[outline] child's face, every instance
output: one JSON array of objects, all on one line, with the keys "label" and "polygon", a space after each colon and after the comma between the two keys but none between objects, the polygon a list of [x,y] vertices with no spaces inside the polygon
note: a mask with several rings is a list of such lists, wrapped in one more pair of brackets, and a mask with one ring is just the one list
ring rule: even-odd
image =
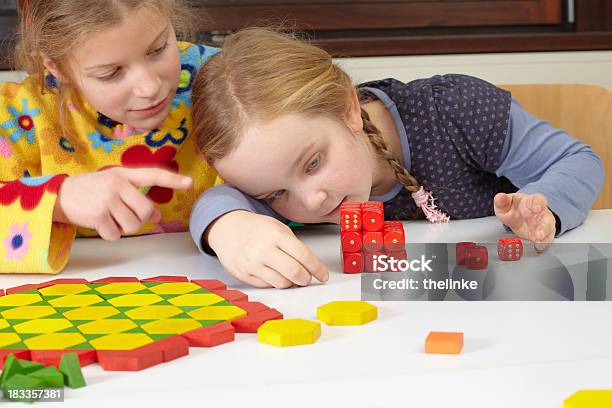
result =
[{"label": "child's face", "polygon": [[153,13],[144,8],[126,17],[122,23],[93,35],[74,52],[74,61],[79,62],[72,65],[72,78],[85,100],[97,110],[113,120],[137,128],[152,129],[160,126],[170,113],[172,100],[178,87],[181,67],[174,30],[167,18]]},{"label": "child's face", "polygon": [[255,198],[266,200],[274,210],[290,220],[307,223],[330,222],[339,223],[339,205],[345,201],[367,201],[372,187],[372,158],[365,141],[351,132],[345,124],[323,116],[310,117],[297,114],[288,114],[268,122],[254,124],[245,132],[236,149],[226,156],[216,161],[215,166],[223,179]]}]

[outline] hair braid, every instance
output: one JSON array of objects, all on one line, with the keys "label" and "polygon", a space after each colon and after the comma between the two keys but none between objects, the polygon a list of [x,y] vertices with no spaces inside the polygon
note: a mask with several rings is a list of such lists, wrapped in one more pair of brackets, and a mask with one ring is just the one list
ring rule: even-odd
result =
[{"label": "hair braid", "polygon": [[385,140],[376,127],[371,121],[367,112],[362,107],[361,111],[361,115],[363,122],[363,129],[367,136],[369,141],[374,148],[377,155],[386,160],[394,172],[396,178],[406,189],[412,193],[417,192],[421,186],[418,182],[400,162],[393,153]]}]

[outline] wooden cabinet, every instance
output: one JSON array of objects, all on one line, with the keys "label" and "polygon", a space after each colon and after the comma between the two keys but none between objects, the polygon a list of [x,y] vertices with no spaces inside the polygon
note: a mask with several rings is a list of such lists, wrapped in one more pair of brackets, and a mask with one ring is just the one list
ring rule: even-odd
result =
[{"label": "wooden cabinet", "polygon": [[573,50],[612,49],[612,7],[609,0],[403,0],[389,1],[279,0],[254,1],[250,0],[203,0],[198,3],[208,18],[208,30],[221,34],[212,38],[222,40],[224,34],[236,29],[263,21],[282,22],[310,32],[318,43],[337,56],[368,56],[455,53]]},{"label": "wooden cabinet", "polygon": [[204,0],[199,3],[211,19],[210,24],[212,29],[231,30],[253,23],[262,18],[269,18],[295,20],[300,27],[318,30],[374,30],[430,28],[490,27],[548,25],[560,25],[562,21],[563,0],[445,0],[398,0],[394,1],[376,0],[372,1],[358,0],[350,1],[316,0],[307,1],[293,0],[273,0],[263,1],[241,0],[228,1],[220,0]]},{"label": "wooden cabinet", "polygon": [[[349,0],[193,0],[196,11],[204,17],[204,28],[200,39],[220,46],[225,35],[245,26],[270,23],[306,30],[316,42],[337,56],[368,56],[463,53],[579,50],[612,50],[612,0],[606,0]],[[10,65],[5,55],[10,55],[16,18],[15,10],[10,7],[11,0],[3,0],[9,5],[3,7],[0,0],[0,69],[7,69]]]}]

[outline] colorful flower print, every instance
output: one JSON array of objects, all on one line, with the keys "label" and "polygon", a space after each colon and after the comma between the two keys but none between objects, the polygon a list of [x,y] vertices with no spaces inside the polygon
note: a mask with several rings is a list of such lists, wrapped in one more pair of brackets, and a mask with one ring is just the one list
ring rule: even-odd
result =
[{"label": "colorful flower print", "polygon": [[133,135],[133,134],[140,133],[145,131],[145,129],[142,129],[134,128],[128,125],[126,125],[118,124],[113,131],[113,135],[119,139],[123,139]]},{"label": "colorful flower print", "polygon": [[26,177],[13,181],[5,183],[0,183],[0,205],[5,206],[10,205],[18,199],[23,210],[28,211],[37,207],[45,192],[57,193],[66,175],[51,175],[53,176],[31,177]]},{"label": "colorful flower print", "polygon": [[53,131],[48,131],[45,129],[41,134],[40,142],[41,146],[41,152],[46,156],[51,156],[56,163],[61,164],[66,164],[74,161],[82,165],[86,163],[87,157],[86,153],[88,149],[86,142],[76,138],[72,138],[75,140],[69,140],[64,135],[59,135]]},{"label": "colorful flower print", "polygon": [[[165,146],[153,152],[146,145],[137,145],[131,147],[124,152],[121,157],[121,164],[126,167],[136,168],[145,167],[150,167],[163,168],[171,171],[178,172],[179,168],[178,164],[174,159],[176,152],[176,148],[172,146]],[[163,204],[169,202],[173,196],[173,190],[168,188],[156,186],[152,186],[146,196],[158,204]]]},{"label": "colorful flower print", "polygon": [[19,261],[28,253],[29,249],[28,245],[32,237],[31,233],[28,228],[28,223],[24,222],[20,227],[17,223],[11,226],[8,236],[4,239],[3,244],[7,250],[6,255],[6,259],[13,259]]},{"label": "colorful flower print", "polygon": [[10,143],[4,137],[0,136],[0,156],[3,158],[7,159],[11,157],[12,155],[12,148]]},{"label": "colorful flower print", "polygon": [[22,101],[22,106],[21,111],[11,105],[8,106],[8,110],[12,117],[12,118],[0,124],[0,128],[6,129],[11,133],[10,140],[13,142],[18,142],[24,136],[29,144],[34,144],[35,137],[34,126],[35,128],[34,118],[40,114],[40,108],[28,109],[28,100],[24,98]]},{"label": "colorful flower print", "polygon": [[121,123],[117,122],[110,118],[99,112],[97,114],[97,122],[101,125],[110,129],[114,129],[116,126],[120,124]]},{"label": "colorful flower print", "polygon": [[193,205],[201,193],[198,189],[193,188],[183,191],[177,192],[176,203],[172,209],[177,216],[182,220],[187,221],[189,220]]},{"label": "colorful flower print", "polygon": [[182,103],[185,107],[190,108],[192,104],[192,96],[191,91],[194,79],[197,72],[204,62],[219,51],[218,49],[211,47],[207,47],[200,45],[192,45],[181,52],[181,71],[179,85],[175,96],[172,103],[173,108],[177,108]]},{"label": "colorful flower print", "polygon": [[151,131],[145,138],[147,145],[154,147],[158,147],[163,146],[166,142],[170,142],[176,145],[180,145],[186,138],[188,134],[188,130],[185,126],[186,118],[183,118],[180,123],[179,127],[175,129],[164,129],[160,130],[156,129]]},{"label": "colorful flower print", "polygon": [[92,147],[95,151],[95,149],[103,149],[107,153],[111,153],[115,145],[123,145],[125,141],[117,139],[112,139],[104,136],[101,132],[97,131],[88,135],[88,139],[90,139],[92,143]]}]

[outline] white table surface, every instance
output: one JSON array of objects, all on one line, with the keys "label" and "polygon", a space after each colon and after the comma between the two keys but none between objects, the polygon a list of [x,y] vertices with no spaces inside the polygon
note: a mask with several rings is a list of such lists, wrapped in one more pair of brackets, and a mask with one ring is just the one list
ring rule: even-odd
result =
[{"label": "white table surface", "polygon": [[[88,387],[76,390],[66,389],[65,406],[166,406],[173,403],[188,406],[270,406],[431,407],[561,407],[563,399],[582,388],[612,388],[612,303],[606,302],[377,302],[379,319],[362,327],[333,327],[322,324],[322,336],[314,345],[280,348],[259,343],[254,334],[238,334],[234,342],[211,348],[191,348],[189,356],[138,372],[105,372],[96,364],[83,368]],[[96,239],[77,239],[69,266],[59,275],[0,275],[0,287],[6,288],[28,283],[38,283],[58,277],[96,279],[109,276],[134,276],[142,278],[160,275],[184,275],[193,279],[219,279],[248,294],[251,300],[260,301],[281,311],[286,318],[298,317],[315,320],[317,306],[332,300],[360,298],[360,276],[341,274],[339,257],[339,235],[333,226],[318,226],[300,230],[299,235],[331,269],[329,283],[285,290],[248,288],[231,279],[215,261],[211,262],[199,255],[187,233],[130,238],[111,243]],[[507,233],[494,217],[454,222],[447,225],[432,225],[421,221],[406,223],[407,242],[450,242],[463,241],[494,242]],[[583,225],[559,238],[557,242],[612,242],[612,210],[591,211]],[[461,331],[465,333],[465,345],[461,355],[429,355],[422,353],[424,340],[429,331]]]}]

